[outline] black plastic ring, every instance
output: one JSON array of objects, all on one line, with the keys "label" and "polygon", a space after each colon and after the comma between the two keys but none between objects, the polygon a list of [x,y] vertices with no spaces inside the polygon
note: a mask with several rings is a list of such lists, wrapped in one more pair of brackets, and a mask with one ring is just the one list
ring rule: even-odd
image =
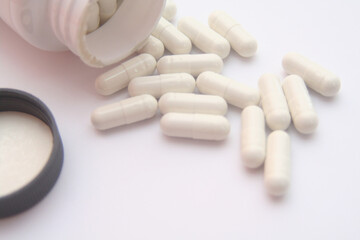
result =
[{"label": "black plastic ring", "polygon": [[0,197],[0,218],[8,217],[17,214],[26,210],[33,206],[43,199],[52,188],[56,182],[60,174],[62,168],[64,155],[62,141],[54,118],[51,112],[43,102],[31,94],[21,91],[13,89],[8,89],[0,88],[0,112],[7,111],[13,111],[26,113],[32,115],[47,124],[52,132],[53,138],[53,148],[48,160],[41,172],[30,182],[22,188],[6,196]]}]

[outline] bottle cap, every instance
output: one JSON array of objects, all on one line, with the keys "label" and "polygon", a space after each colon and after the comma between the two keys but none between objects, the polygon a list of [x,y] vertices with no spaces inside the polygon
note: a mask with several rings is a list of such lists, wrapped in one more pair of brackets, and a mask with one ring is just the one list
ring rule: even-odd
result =
[{"label": "bottle cap", "polygon": [[30,94],[22,91],[11,89],[0,89],[0,218],[8,217],[24,211],[33,206],[46,196],[49,191],[51,190],[58,178],[63,164],[63,147],[61,138],[54,117],[48,108],[41,100]]}]

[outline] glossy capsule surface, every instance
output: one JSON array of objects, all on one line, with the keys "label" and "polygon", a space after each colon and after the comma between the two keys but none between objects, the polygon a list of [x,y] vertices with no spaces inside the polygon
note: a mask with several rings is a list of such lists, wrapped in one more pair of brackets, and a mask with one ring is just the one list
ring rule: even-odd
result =
[{"label": "glossy capsule surface", "polygon": [[267,124],[272,130],[284,130],[288,128],[291,122],[291,118],[287,102],[282,88],[280,83],[280,79],[276,75],[272,74],[265,74],[260,77],[258,82],[259,92],[260,92],[261,100],[262,107],[264,111]]},{"label": "glossy capsule surface", "polygon": [[176,28],[175,26],[162,17],[161,17],[155,29],[152,33],[152,35],[162,41],[165,47],[173,54],[186,54],[190,52],[192,48],[192,45],[190,39]]},{"label": "glossy capsule surface", "polygon": [[143,77],[139,77],[132,79],[128,87],[128,91],[131,96],[135,96],[143,94],[150,94],[156,98],[160,98],[164,94],[170,92],[177,92],[190,93],[194,91],[195,87],[195,81],[194,77],[189,74],[185,73],[178,73],[174,74],[164,74],[152,76]]},{"label": "glossy capsule surface", "polygon": [[156,67],[156,61],[154,57],[149,54],[141,54],[106,72],[101,75],[96,79],[95,86],[97,92],[102,95],[110,95],[118,91],[127,87],[131,79],[141,76],[151,75],[154,71]]},{"label": "glossy capsule surface", "polygon": [[152,117],[157,113],[158,104],[156,99],[150,95],[139,95],[141,96],[132,97],[121,101],[97,108],[98,109],[94,110],[91,116],[91,120],[94,127],[99,130],[104,130],[125,125],[147,119]]},{"label": "glossy capsule surface", "polygon": [[290,160],[291,162],[290,153],[290,137],[286,132],[279,130],[273,132],[268,136],[267,145],[267,150],[265,164],[264,173],[264,177],[265,185],[269,194],[275,196],[281,196],[285,194],[290,184]]},{"label": "glossy capsule surface", "polygon": [[223,97],[228,103],[240,108],[244,108],[251,105],[258,105],[260,100],[260,96],[258,90],[250,87],[242,83],[232,79],[226,77],[216,73],[207,71],[200,74],[197,79],[196,83],[198,88],[201,93],[213,95],[217,95]]},{"label": "glossy capsule surface", "polygon": [[100,23],[100,15],[99,5],[95,2],[89,4],[87,12],[87,33],[90,33],[94,31],[99,27]]},{"label": "glossy capsule surface", "polygon": [[255,38],[251,35],[232,17],[226,13],[222,11],[215,11],[208,17],[208,23],[211,28],[229,41],[232,47],[240,56],[245,57],[251,57],[256,53],[257,49],[257,42]]},{"label": "glossy capsule surface", "polygon": [[307,89],[305,83],[302,78],[296,75],[290,75],[285,78],[282,86],[286,97],[295,128],[300,132],[304,134],[309,134],[313,133],[316,129],[318,125],[318,118],[313,106],[312,102]]},{"label": "glossy capsule surface", "polygon": [[138,54],[146,53],[152,55],[156,60],[160,58],[164,55],[164,51],[165,49],[163,43],[158,39],[153,36],[149,36],[149,37],[146,41],[144,46],[136,52],[140,53]]},{"label": "glossy capsule surface", "polygon": [[117,0],[98,0],[98,2],[100,9],[100,16],[101,24],[105,23],[108,20],[113,16],[117,9]]},{"label": "glossy capsule surface", "polygon": [[255,168],[260,167],[263,163],[265,159],[266,149],[266,144],[265,123],[263,110],[257,106],[249,106],[244,109],[241,114],[241,155],[245,166],[251,168]]},{"label": "glossy capsule surface", "polygon": [[301,55],[297,53],[287,53],[283,58],[282,63],[284,70],[289,74],[295,74],[303,78],[307,86],[324,96],[331,97],[336,95],[339,91],[341,87],[341,79],[334,74],[318,64]]},{"label": "glossy capsule surface", "polygon": [[205,25],[198,21],[194,18],[190,17],[185,17],[180,19],[178,23],[178,29],[191,39],[192,42],[197,48],[206,53],[212,53],[216,54],[222,58],[226,58],[229,54],[231,48],[229,42],[223,37],[216,32]]},{"label": "glossy capsule surface", "polygon": [[178,137],[195,139],[208,140],[224,140],[228,135],[230,131],[230,124],[228,120],[224,117],[219,115],[201,114],[183,113],[167,113],[161,118],[160,125],[162,130],[165,135],[173,137]]},{"label": "glossy capsule surface", "polygon": [[178,73],[183,72],[188,73],[196,77],[201,73],[205,71],[210,71],[218,73],[222,71],[223,67],[223,61],[218,55],[214,54],[184,54],[186,55],[181,55],[165,56],[160,59],[157,64],[157,69],[160,74],[167,73]]},{"label": "glossy capsule surface", "polygon": [[213,95],[205,95],[189,93],[166,93],[160,98],[159,103],[159,108],[162,114],[165,114],[170,112],[187,113],[198,113],[207,114],[222,115],[226,114],[228,107],[226,101],[221,97]]},{"label": "glossy capsule surface", "polygon": [[177,12],[177,8],[176,3],[172,0],[167,0],[166,3],[165,7],[162,14],[162,18],[163,16],[166,20],[171,21],[175,18]]}]

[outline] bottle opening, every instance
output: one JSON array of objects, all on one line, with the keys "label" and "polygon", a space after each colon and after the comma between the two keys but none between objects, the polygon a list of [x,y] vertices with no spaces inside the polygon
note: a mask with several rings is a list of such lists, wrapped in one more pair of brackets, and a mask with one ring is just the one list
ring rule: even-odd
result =
[{"label": "bottle opening", "polygon": [[117,62],[127,57],[136,51],[142,44],[147,37],[151,34],[161,15],[164,3],[164,0],[154,0],[150,1],[136,0],[120,0],[118,3],[118,9],[112,17],[100,27],[92,33],[85,35],[84,46],[88,54],[82,54],[81,50],[78,55],[89,65],[99,67],[109,65]]}]

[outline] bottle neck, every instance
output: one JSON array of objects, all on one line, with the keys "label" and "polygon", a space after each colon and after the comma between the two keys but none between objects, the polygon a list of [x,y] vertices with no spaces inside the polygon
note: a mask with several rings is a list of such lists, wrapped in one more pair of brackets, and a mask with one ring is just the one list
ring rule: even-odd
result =
[{"label": "bottle neck", "polygon": [[49,0],[49,15],[51,26],[56,37],[74,53],[80,57],[87,65],[95,67],[103,67],[121,61],[136,51],[142,46],[147,37],[150,35],[161,16],[165,0],[122,0],[120,5],[114,15],[102,26],[90,34],[86,34],[87,26],[88,9],[95,0]]},{"label": "bottle neck", "polygon": [[87,64],[91,66],[100,67],[105,66],[91,54],[87,48],[86,41],[86,15],[89,4],[92,0],[49,0],[49,16],[52,29],[58,40],[68,47],[73,53],[77,55]]}]

